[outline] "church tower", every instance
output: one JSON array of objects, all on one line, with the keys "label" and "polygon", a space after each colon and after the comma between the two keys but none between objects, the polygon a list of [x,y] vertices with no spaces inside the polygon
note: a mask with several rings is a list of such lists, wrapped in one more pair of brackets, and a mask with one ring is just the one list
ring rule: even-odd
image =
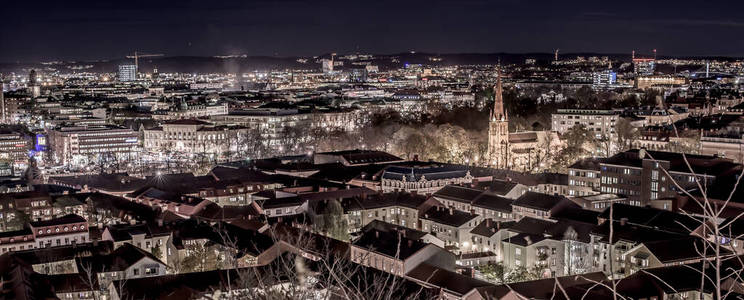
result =
[{"label": "church tower", "polygon": [[489,118],[488,141],[488,159],[491,166],[499,168],[508,168],[507,162],[509,149],[508,115],[504,107],[502,92],[503,93],[500,66],[497,72],[498,72],[497,83],[494,89],[494,106]]}]

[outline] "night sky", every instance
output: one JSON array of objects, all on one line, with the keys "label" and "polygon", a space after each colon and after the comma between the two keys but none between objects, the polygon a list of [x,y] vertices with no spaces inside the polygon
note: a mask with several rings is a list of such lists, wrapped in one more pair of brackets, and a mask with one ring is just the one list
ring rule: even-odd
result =
[{"label": "night sky", "polygon": [[98,0],[92,1],[2,0],[0,6],[0,62],[70,59],[87,60],[119,57],[135,50],[168,55],[211,55],[234,54],[292,56],[340,52],[398,53],[412,49],[432,53],[493,52],[550,52],[557,47],[563,52],[629,53],[632,49],[649,54],[654,47],[660,55],[707,55],[744,56],[744,0],[726,1],[651,0],[631,1],[466,0],[462,1],[352,1],[281,1],[217,1],[213,0],[187,1]]}]

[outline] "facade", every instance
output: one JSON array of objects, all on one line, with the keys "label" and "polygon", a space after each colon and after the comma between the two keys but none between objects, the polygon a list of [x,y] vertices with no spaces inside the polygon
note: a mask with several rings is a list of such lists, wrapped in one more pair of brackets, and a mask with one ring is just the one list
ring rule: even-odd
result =
[{"label": "facade", "polygon": [[435,192],[447,185],[454,184],[467,184],[471,183],[475,177],[472,176],[468,167],[456,165],[448,165],[444,166],[435,166],[409,167],[391,166],[383,170],[381,177],[381,188],[383,192],[403,191],[410,192],[415,192],[423,194],[430,194]]},{"label": "facade", "polygon": [[736,163],[740,163],[744,162],[744,135],[742,138],[730,137],[724,137],[704,136],[700,138],[700,154],[714,156],[731,159]]},{"label": "facade", "polygon": [[600,167],[599,160],[591,158],[587,158],[578,161],[567,168],[568,169],[569,183],[568,181],[569,189],[567,195],[573,197],[600,194]]},{"label": "facade", "polygon": [[119,81],[123,81],[124,82],[137,80],[137,66],[135,65],[119,65],[118,70],[118,75]]},{"label": "facade", "polygon": [[88,242],[90,241],[87,221],[83,217],[73,214],[57,218],[44,221],[39,221],[28,223],[34,237],[35,247],[40,248],[69,245]]},{"label": "facade", "polygon": [[169,120],[190,119],[203,117],[207,117],[215,115],[228,115],[228,103],[222,103],[205,105],[187,106],[177,109],[161,113],[153,113],[153,119],[158,120]]},{"label": "facade", "polygon": [[[101,236],[101,241],[112,241],[115,250],[127,244],[134,246],[150,253],[155,253],[159,252],[159,256],[155,257],[166,264],[172,263],[175,259],[176,248],[173,244],[173,237],[172,232],[163,227],[147,226],[146,223],[141,225],[112,225],[105,228]],[[157,249],[157,251],[152,250]]]},{"label": "facade", "polygon": [[179,120],[167,122],[158,127],[143,130],[145,149],[150,149],[150,151],[158,151],[162,150],[192,154],[220,154],[240,151],[238,146],[246,138],[247,128],[240,126],[219,126],[203,121],[192,119]]},{"label": "facade", "polygon": [[679,77],[670,75],[649,75],[647,76],[640,76],[636,77],[635,82],[635,87],[641,89],[651,88],[658,87],[664,87],[681,86],[687,84],[687,80],[683,77]]},{"label": "facade", "polygon": [[[630,204],[641,206],[649,205],[653,201],[662,198],[675,196],[678,191],[675,182],[684,189],[697,187],[698,180],[703,186],[712,184],[717,178],[734,175],[742,166],[730,160],[712,156],[694,155],[689,154],[684,157],[679,153],[651,151],[641,149],[622,152],[600,162],[600,192],[616,194],[626,196]],[[686,158],[693,170],[688,169],[685,159]]]},{"label": "facade", "polygon": [[503,90],[500,70],[499,70],[497,82],[494,93],[494,106],[489,118],[488,137],[488,156],[490,161],[490,165],[497,167],[504,167],[508,165],[507,160],[509,149],[508,115],[504,107],[503,98],[502,94]]},{"label": "facade", "polygon": [[49,136],[52,152],[52,160],[61,164],[73,164],[96,159],[104,159],[108,157],[125,156],[131,155],[139,146],[139,134],[135,131],[130,129],[112,126],[81,126],[77,127],[61,127],[50,130]]},{"label": "facade", "polygon": [[617,80],[617,73],[613,71],[608,69],[600,72],[595,72],[592,77],[593,77],[593,83],[594,87],[605,87],[607,86],[616,84]]},{"label": "facade", "polygon": [[352,262],[396,275],[402,276],[423,263],[429,263],[449,270],[453,270],[455,266],[455,256],[451,253],[433,244],[426,243],[405,236],[402,232],[392,231],[383,231],[376,229],[372,229],[364,234],[350,245],[350,257]]},{"label": "facade", "polygon": [[656,63],[655,59],[651,58],[633,58],[632,60],[634,69],[634,73],[638,75],[649,75],[654,73]]},{"label": "facade", "polygon": [[27,168],[30,154],[29,152],[32,148],[33,142],[30,138],[25,136],[21,133],[13,132],[7,132],[5,133],[0,133],[0,160],[8,162],[11,165],[12,169],[15,173],[20,173]]},{"label": "facade", "polygon": [[445,249],[458,253],[463,252],[469,252],[473,251],[473,246],[470,242],[471,240],[470,231],[478,225],[483,218],[477,215],[456,210],[452,208],[446,208],[437,206],[429,209],[420,216],[423,232],[430,232],[445,243]]},{"label": "facade", "polygon": [[415,195],[408,193],[387,193],[380,195],[369,195],[360,199],[345,199],[342,203],[349,225],[350,232],[355,232],[374,221],[380,221],[400,226],[417,230],[424,230],[420,220],[421,215],[431,207],[440,204],[433,198],[420,195]]},{"label": "facade", "polygon": [[577,125],[582,125],[589,131],[595,134],[597,138],[603,137],[610,137],[615,135],[615,126],[618,119],[618,114],[611,110],[572,109],[558,109],[557,112],[551,115],[552,123],[552,130],[562,134],[566,133],[573,127]]}]

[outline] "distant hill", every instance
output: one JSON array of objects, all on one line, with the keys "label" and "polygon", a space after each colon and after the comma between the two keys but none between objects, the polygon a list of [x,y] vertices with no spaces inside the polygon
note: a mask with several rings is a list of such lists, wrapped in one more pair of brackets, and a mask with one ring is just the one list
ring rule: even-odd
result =
[{"label": "distant hill", "polygon": [[[314,57],[281,57],[259,56],[235,57],[225,58],[201,56],[172,56],[167,57],[142,58],[139,63],[141,71],[150,72],[156,67],[161,72],[212,73],[228,73],[293,69],[319,70],[321,66]],[[521,64],[528,58],[534,58],[540,63],[549,63],[553,58],[553,53],[463,53],[441,54],[419,52],[413,53],[406,53],[376,55],[368,63],[379,66],[383,70],[402,67],[406,64],[418,64],[438,66],[457,65],[493,65],[498,63],[507,64]],[[30,63],[0,63],[0,73],[19,72],[26,72],[31,68],[38,69],[43,72],[58,70],[64,73],[68,73],[76,70],[94,72],[115,72],[119,64],[129,64],[133,61],[126,59],[115,60],[76,62],[63,62],[52,64]],[[615,61],[630,61],[630,54],[572,53],[560,54],[560,58],[573,58],[577,56],[589,57],[594,56],[606,56]],[[731,60],[735,58],[717,57],[710,57],[706,59]],[[354,67],[346,60],[344,66],[339,69]],[[300,58],[305,59],[306,63],[299,63]]]}]

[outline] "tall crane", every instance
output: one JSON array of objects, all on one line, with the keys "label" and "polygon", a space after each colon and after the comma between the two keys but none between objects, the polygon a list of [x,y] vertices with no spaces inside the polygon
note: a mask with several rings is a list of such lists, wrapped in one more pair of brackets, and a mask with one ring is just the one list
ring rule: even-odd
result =
[{"label": "tall crane", "polygon": [[136,51],[135,50],[134,55],[125,56],[127,57],[125,58],[134,58],[136,69],[139,70],[138,63],[138,59],[144,57],[157,57],[164,56],[164,54],[141,54]]}]

